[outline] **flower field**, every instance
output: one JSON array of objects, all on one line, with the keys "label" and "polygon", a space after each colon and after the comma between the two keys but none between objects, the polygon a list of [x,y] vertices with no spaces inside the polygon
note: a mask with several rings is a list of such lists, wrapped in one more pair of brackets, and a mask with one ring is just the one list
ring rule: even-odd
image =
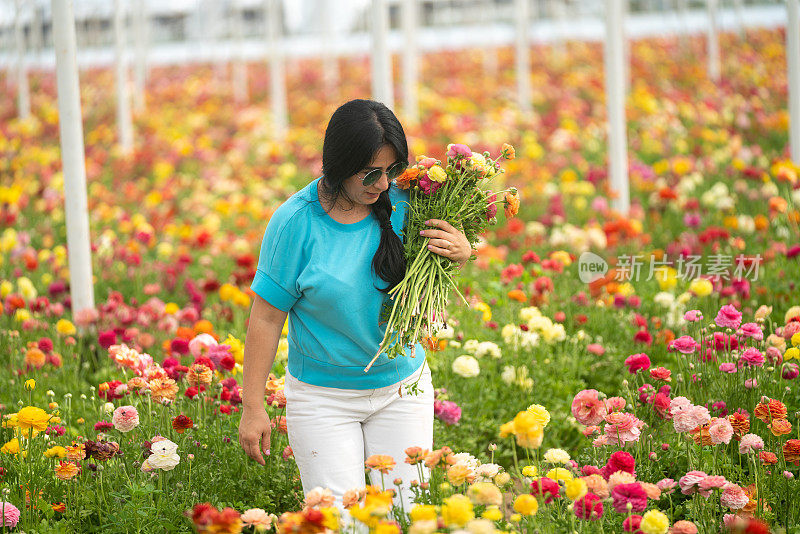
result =
[{"label": "flower field", "polygon": [[[287,344],[283,337],[265,398],[273,424],[271,453],[264,468],[247,459],[238,442],[243,346],[259,244],[270,215],[283,200],[320,174],[323,131],[331,112],[346,99],[369,96],[369,65],[365,59],[341,60],[346,77],[334,95],[324,89],[319,61],[303,60],[290,65],[287,79],[291,128],[285,143],[272,141],[265,66],[250,64],[250,106],[234,105],[228,79],[209,66],[186,66],[152,70],[146,113],[135,118],[136,152],[125,157],[116,150],[112,71],[83,71],[81,81],[96,310],[73,316],[71,308],[54,74],[32,73],[32,120],[17,121],[13,91],[0,95],[0,384],[0,508],[3,530],[33,532],[321,532],[328,530],[391,532],[640,532],[647,534],[710,532],[800,532],[800,419],[800,289],[800,169],[788,159],[784,32],[752,30],[745,41],[723,34],[723,81],[715,86],[705,78],[702,40],[683,49],[671,38],[634,42],[627,112],[632,202],[628,217],[612,211],[606,173],[602,46],[571,42],[567,57],[543,46],[533,49],[534,115],[522,117],[514,106],[513,50],[500,48],[497,73],[485,72],[479,51],[437,52],[422,61],[421,125],[404,124],[412,157],[423,154],[445,160],[443,148],[453,142],[496,154],[507,141],[517,150],[491,189],[518,187],[520,214],[494,226],[456,283],[471,306],[451,297],[447,328],[425,340],[436,393],[435,451],[408,449],[406,458],[369,458],[366,466],[382,484],[354,489],[344,499],[355,524],[346,523],[323,488],[304,496],[286,435],[283,381]],[[393,462],[420,465],[412,510],[392,508]]]}]

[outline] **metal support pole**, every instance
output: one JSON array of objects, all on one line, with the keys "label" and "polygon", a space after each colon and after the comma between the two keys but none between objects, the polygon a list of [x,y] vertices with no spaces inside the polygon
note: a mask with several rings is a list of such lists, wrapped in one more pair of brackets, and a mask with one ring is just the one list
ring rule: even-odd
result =
[{"label": "metal support pole", "polygon": [[71,0],[52,0],[52,15],[56,61],[60,140],[63,166],[68,259],[69,264],[71,305],[73,315],[81,310],[94,308],[94,301],[85,166],[82,121],[76,51],[75,26]]}]

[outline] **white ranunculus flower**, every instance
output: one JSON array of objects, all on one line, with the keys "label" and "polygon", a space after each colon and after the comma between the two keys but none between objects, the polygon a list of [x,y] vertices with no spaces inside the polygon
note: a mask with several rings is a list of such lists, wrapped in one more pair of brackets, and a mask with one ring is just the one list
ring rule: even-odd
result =
[{"label": "white ranunculus flower", "polygon": [[653,298],[654,302],[666,308],[671,308],[675,300],[674,294],[664,291],[663,291],[656,294]]},{"label": "white ranunculus flower", "polygon": [[480,343],[474,353],[476,357],[481,358],[488,355],[495,359],[499,359],[502,355],[500,347],[496,344],[490,341],[486,341]]},{"label": "white ranunculus flower", "polygon": [[152,443],[150,449],[152,454],[167,455],[176,454],[178,445],[167,439],[163,439]]},{"label": "white ranunculus flower", "polygon": [[544,460],[549,463],[556,464],[568,464],[570,461],[570,455],[565,451],[561,449],[550,449],[544,453]]},{"label": "white ranunculus flower", "polygon": [[503,382],[510,385],[515,381],[516,377],[516,372],[514,366],[504,366],[503,370],[501,374],[501,378]]},{"label": "white ranunculus flower", "polygon": [[526,349],[532,349],[538,345],[539,340],[540,336],[534,332],[521,332],[521,346]]},{"label": "white ranunculus flower", "polygon": [[473,356],[467,355],[461,355],[454,360],[452,364],[452,371],[461,376],[467,378],[478,376],[480,369],[478,361]]},{"label": "white ranunculus flower", "polygon": [[480,464],[476,469],[476,475],[480,477],[490,478],[494,478],[500,471],[501,467],[497,464],[492,463]]},{"label": "white ranunculus flower", "polygon": [[450,340],[455,336],[455,332],[453,328],[449,325],[445,325],[445,326],[436,332],[435,337],[442,339],[446,339]]},{"label": "white ranunculus flower", "polygon": [[110,402],[107,402],[103,404],[102,408],[102,412],[106,415],[110,415],[114,412],[115,408],[114,404]]},{"label": "white ranunculus flower", "polygon": [[479,341],[475,339],[470,339],[465,342],[463,347],[465,351],[472,353],[474,353],[477,349],[479,345]]},{"label": "white ranunculus flower", "polygon": [[541,312],[535,305],[530,307],[522,308],[519,312],[520,319],[525,322],[528,322],[535,317],[541,317]]},{"label": "white ranunculus flower", "polygon": [[148,457],[147,462],[151,467],[168,471],[173,469],[180,461],[180,456],[175,453],[170,454],[152,454]]}]

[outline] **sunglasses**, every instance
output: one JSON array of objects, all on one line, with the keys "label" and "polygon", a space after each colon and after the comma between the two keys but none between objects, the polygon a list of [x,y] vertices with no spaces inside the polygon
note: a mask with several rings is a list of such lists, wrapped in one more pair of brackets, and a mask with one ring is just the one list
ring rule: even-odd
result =
[{"label": "sunglasses", "polygon": [[[404,172],[408,166],[408,162],[399,161],[394,163],[387,169],[386,173],[389,180],[390,181],[394,180]],[[383,173],[383,169],[373,169],[364,174],[362,181],[362,186],[369,186],[378,181]]]}]

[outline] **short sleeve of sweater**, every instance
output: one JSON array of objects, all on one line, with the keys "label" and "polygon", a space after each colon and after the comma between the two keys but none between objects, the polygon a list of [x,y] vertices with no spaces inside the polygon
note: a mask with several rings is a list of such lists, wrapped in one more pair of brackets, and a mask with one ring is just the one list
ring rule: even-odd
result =
[{"label": "short sleeve of sweater", "polygon": [[251,287],[254,292],[275,307],[283,311],[289,311],[301,296],[297,281],[306,263],[303,258],[303,247],[297,245],[302,239],[303,214],[298,212],[296,202],[287,201],[276,210],[268,222],[262,242],[257,269]]}]

